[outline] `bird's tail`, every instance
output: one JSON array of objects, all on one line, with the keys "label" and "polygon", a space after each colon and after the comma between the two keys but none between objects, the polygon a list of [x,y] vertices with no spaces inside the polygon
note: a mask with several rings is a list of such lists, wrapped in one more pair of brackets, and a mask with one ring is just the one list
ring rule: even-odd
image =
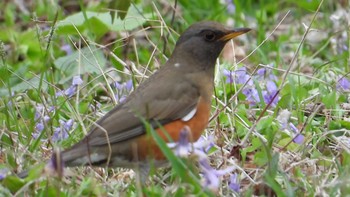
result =
[{"label": "bird's tail", "polygon": [[[75,145],[69,149],[62,151],[59,149],[55,149],[52,154],[52,156],[45,165],[43,173],[47,175],[54,175],[62,178],[64,167],[82,166],[85,165],[101,166],[107,163],[108,159],[108,155],[104,154],[104,153],[109,151],[102,151],[99,149],[97,149],[101,151],[90,152],[90,149],[88,145],[85,141],[82,142]],[[17,174],[17,177],[24,178],[28,176],[28,169]]]},{"label": "bird's tail", "polygon": [[62,159],[62,153],[60,149],[55,149],[53,152],[51,159],[48,161],[44,169],[45,169],[45,173],[50,174],[55,174],[59,176],[57,177],[62,177],[63,173],[64,166],[65,164],[63,160]]},{"label": "bird's tail", "polygon": [[[59,149],[55,149],[53,153],[51,158],[46,164],[43,171],[44,174],[53,175],[58,175],[58,177],[62,177],[63,173],[64,163],[62,159],[62,154],[60,150]],[[22,179],[26,178],[29,174],[29,170],[25,170],[18,173],[17,174],[18,177]]]}]

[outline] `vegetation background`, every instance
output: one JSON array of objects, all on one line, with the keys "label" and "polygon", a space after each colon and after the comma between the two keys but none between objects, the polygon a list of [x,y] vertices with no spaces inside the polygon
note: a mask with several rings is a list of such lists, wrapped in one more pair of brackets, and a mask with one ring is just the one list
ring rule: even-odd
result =
[{"label": "vegetation background", "polygon": [[[350,194],[350,119],[349,44],[350,5],[348,0],[331,1],[309,0],[302,1],[246,0],[198,0],[144,1],[136,0],[114,1],[93,1],[5,0],[0,2],[0,130],[0,196],[141,196],[142,192],[150,196],[252,196],[344,196]],[[67,170],[65,178],[60,179],[47,175],[42,171],[54,148],[67,148],[81,139],[96,120],[111,109],[167,60],[180,34],[191,24],[203,20],[214,20],[231,27],[248,27],[254,30],[229,43],[218,60],[212,109],[212,119],[202,139],[211,142],[206,151],[213,176],[210,183],[205,182],[206,174],[200,171],[192,157],[172,160],[172,168],[154,169],[148,187],[140,186],[131,170],[82,167]],[[13,174],[29,168],[29,177],[22,180]],[[168,153],[170,158],[176,158],[173,153]],[[191,172],[195,177],[185,176]]]}]

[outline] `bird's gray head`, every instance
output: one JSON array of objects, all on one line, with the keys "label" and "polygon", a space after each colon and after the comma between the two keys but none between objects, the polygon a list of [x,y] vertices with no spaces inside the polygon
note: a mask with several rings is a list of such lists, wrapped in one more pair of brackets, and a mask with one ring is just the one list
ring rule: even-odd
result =
[{"label": "bird's gray head", "polygon": [[195,65],[207,66],[211,66],[215,65],[215,61],[228,41],[233,38],[249,31],[250,29],[246,28],[234,29],[231,30],[219,23],[210,21],[201,22],[191,25],[180,37],[176,44],[176,47],[173,56],[177,56],[177,59],[182,58],[182,59],[186,58],[186,61],[192,61],[199,62]]}]

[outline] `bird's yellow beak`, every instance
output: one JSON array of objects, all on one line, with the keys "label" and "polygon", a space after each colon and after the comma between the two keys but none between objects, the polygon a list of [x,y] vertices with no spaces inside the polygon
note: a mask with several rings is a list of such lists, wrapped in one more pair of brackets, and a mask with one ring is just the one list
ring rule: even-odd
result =
[{"label": "bird's yellow beak", "polygon": [[221,41],[227,41],[234,38],[238,36],[246,33],[250,31],[252,29],[248,28],[237,28],[239,29],[235,29],[230,31],[219,39]]}]

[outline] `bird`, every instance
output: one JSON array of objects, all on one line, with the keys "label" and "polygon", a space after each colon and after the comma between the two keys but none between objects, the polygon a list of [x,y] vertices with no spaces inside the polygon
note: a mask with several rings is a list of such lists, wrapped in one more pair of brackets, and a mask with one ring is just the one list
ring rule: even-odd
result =
[{"label": "bird", "polygon": [[54,160],[62,163],[64,167],[84,166],[100,166],[130,168],[132,169],[139,168],[143,177],[147,176],[151,165],[157,166],[167,162],[166,158],[152,136],[147,134],[147,130],[144,121],[148,122],[159,136],[166,142],[172,141],[177,143],[181,131],[184,127],[188,128],[191,142],[197,141],[208,124],[211,108],[211,103],[214,87],[214,75],[216,60],[228,41],[251,30],[250,28],[242,28],[230,29],[220,23],[212,21],[204,21],[193,24],[181,34],[172,53],[165,64],[159,68],[156,72],[143,82],[123,101],[117,105],[100,119],[92,125],[90,131],[82,140],[71,147],[56,154]]}]

